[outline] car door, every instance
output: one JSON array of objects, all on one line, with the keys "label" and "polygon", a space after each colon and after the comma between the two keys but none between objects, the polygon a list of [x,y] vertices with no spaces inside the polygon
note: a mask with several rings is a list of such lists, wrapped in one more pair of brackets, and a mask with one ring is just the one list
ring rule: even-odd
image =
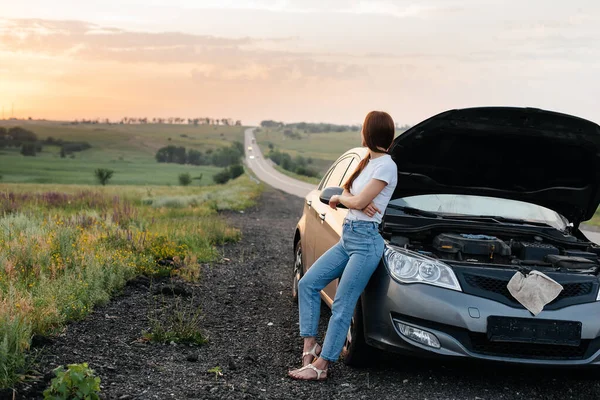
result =
[{"label": "car door", "polygon": [[[315,206],[315,211],[320,225],[315,244],[315,261],[324,253],[338,242],[342,233],[342,228],[343,222],[348,212],[348,209],[339,208],[336,210],[331,209],[328,204],[319,202],[318,206]],[[358,155],[351,153],[341,158],[322,189],[329,187],[340,187],[353,172],[359,160]],[[336,279],[324,288],[323,293],[325,301],[330,305],[333,301],[339,280]]]},{"label": "car door", "polygon": [[317,243],[321,240],[323,220],[326,210],[329,206],[320,202],[319,197],[322,189],[331,186],[335,186],[334,182],[338,182],[340,175],[347,169],[349,162],[348,158],[342,156],[331,166],[321,181],[317,189],[308,194],[305,200],[306,227],[305,242],[303,250],[304,254],[306,268],[310,268],[316,259],[320,256],[317,251]]}]

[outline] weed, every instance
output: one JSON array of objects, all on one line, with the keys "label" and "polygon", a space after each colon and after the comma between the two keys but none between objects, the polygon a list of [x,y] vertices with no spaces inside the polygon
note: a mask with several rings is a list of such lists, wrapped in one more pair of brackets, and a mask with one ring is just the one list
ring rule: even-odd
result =
[{"label": "weed", "polygon": [[218,377],[223,376],[222,369],[219,365],[208,370],[206,371],[209,373],[214,373],[215,375],[215,380],[218,380]]},{"label": "weed", "polygon": [[150,341],[160,343],[171,343],[200,345],[205,344],[208,340],[201,334],[200,327],[201,314],[199,309],[194,306],[193,297],[189,304],[183,304],[181,297],[177,297],[173,306],[160,308],[155,305],[149,315],[150,325],[150,332],[143,332],[143,337]]},{"label": "weed", "polygon": [[56,377],[52,379],[50,387],[44,391],[44,400],[72,400],[76,399],[89,400],[99,400],[100,384],[100,378],[95,376],[93,370],[89,368],[87,363],[81,364],[69,364],[66,370],[62,365],[54,370]]}]

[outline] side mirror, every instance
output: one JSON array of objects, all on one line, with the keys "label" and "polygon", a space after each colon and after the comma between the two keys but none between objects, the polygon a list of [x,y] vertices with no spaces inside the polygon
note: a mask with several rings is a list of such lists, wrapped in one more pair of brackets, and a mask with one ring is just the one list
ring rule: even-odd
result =
[{"label": "side mirror", "polygon": [[[330,198],[335,195],[341,195],[343,192],[343,188],[339,187],[328,187],[321,191],[319,198],[320,201],[325,204],[329,204]],[[337,208],[340,208],[347,209],[347,207],[340,203]]]}]

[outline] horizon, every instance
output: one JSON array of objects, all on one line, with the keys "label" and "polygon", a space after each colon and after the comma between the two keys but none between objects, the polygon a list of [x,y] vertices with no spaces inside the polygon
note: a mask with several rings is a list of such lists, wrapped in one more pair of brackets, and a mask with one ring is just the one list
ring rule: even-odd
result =
[{"label": "horizon", "polygon": [[0,103],[6,118],[14,103],[15,117],[67,121],[96,118],[118,120],[124,117],[207,117],[240,119],[244,125],[256,125],[263,120],[359,125],[368,111],[378,109],[389,112],[397,123],[412,125],[445,110],[478,106],[506,106],[533,107],[570,114],[598,122],[597,99],[600,65],[600,4],[590,0],[580,0],[567,3],[537,0],[522,4],[518,1],[434,0],[418,3],[403,0],[299,1],[288,0],[216,1],[117,0],[79,4],[70,0],[62,0],[49,4],[41,0],[29,0],[2,6],[3,15],[0,19]]}]

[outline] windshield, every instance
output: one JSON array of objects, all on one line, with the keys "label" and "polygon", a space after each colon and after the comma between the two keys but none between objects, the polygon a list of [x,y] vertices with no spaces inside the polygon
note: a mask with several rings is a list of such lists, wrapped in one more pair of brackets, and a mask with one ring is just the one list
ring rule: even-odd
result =
[{"label": "windshield", "polygon": [[469,195],[421,195],[395,199],[389,203],[396,206],[411,207],[417,209],[441,214],[471,216],[492,216],[536,222],[541,222],[556,228],[562,231],[567,227],[568,221],[562,216],[554,211],[537,205],[524,202],[506,199]]}]

